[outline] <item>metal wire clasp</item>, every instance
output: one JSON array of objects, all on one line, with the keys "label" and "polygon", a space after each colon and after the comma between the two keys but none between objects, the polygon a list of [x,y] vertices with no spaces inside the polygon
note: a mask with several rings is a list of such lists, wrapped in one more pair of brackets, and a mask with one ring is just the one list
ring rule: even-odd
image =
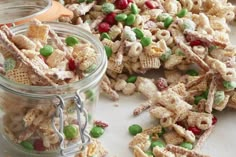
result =
[{"label": "metal wire clasp", "polygon": [[[64,125],[64,117],[63,110],[65,106],[65,104],[64,99],[60,96],[56,96],[56,97],[59,101],[60,102],[56,104],[56,112],[54,116],[52,118],[52,126],[55,131],[58,135],[60,140],[60,154],[63,156],[67,156],[72,155],[83,150],[87,144],[89,144],[91,140],[91,138],[86,130],[86,129],[88,122],[88,114],[85,108],[84,109],[84,104],[79,93],[79,91],[77,91],[75,95],[74,100],[76,108],[78,124],[79,128],[80,136],[80,140],[74,144],[69,144],[67,147],[65,144],[65,139],[63,131]],[[56,125],[55,118],[58,117],[59,119],[59,128],[56,127]],[[82,116],[85,120],[85,121],[82,125]]]}]

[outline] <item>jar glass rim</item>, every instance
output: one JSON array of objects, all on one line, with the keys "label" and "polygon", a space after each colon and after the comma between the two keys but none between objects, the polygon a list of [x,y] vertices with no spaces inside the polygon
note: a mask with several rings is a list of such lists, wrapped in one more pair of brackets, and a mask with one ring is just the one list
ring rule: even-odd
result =
[{"label": "jar glass rim", "polygon": [[[52,7],[52,0],[43,0],[37,1],[39,0],[33,0],[33,3],[32,0],[1,0],[0,5],[0,17],[8,17],[6,18],[0,18],[0,24],[6,24],[13,23],[21,21],[32,18],[45,12],[51,7]],[[16,17],[20,15],[17,13],[16,15],[16,12],[29,12],[28,14],[22,17]],[[11,15],[14,14],[15,18],[10,16],[9,18],[9,15]],[[41,6],[38,4],[37,3],[43,4]],[[39,8],[38,10],[36,9]]]},{"label": "jar glass rim", "polygon": [[[79,37],[91,43],[98,52],[99,50],[99,59],[97,67],[93,72],[84,78],[78,81],[73,82],[68,84],[55,86],[36,86],[21,84],[10,80],[5,77],[1,74],[0,77],[0,85],[9,90],[18,92],[26,94],[35,95],[42,94],[47,91],[54,90],[61,90],[66,89],[69,87],[78,87],[82,89],[81,87],[86,88],[87,88],[93,84],[93,82],[98,82],[102,77],[105,72],[107,65],[107,58],[102,44],[99,40],[99,39],[89,32],[83,29],[73,25],[65,23],[59,22],[43,22],[44,24],[48,24],[51,28],[57,31],[57,29],[68,30],[68,33],[72,32],[76,33],[74,35]],[[19,25],[15,27],[9,28],[11,29],[13,33],[18,33],[16,32],[24,31],[28,28],[28,24],[23,24],[25,25]],[[25,93],[25,91],[33,91],[36,93]]]}]

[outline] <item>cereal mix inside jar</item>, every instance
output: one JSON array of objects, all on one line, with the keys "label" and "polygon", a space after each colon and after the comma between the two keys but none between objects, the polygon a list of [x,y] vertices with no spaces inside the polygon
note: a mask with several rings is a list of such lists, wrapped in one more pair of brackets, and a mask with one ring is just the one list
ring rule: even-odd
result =
[{"label": "cereal mix inside jar", "polygon": [[3,26],[0,31],[0,67],[1,75],[0,79],[1,85],[0,104],[3,112],[1,115],[1,127],[4,138],[9,142],[21,150],[34,154],[60,153],[65,156],[81,149],[91,141],[87,131],[91,124],[93,117],[93,111],[98,99],[99,83],[105,71],[107,63],[105,54],[103,48],[97,40],[91,34],[77,27],[71,25],[59,23],[42,23],[34,19],[30,24],[14,27],[10,29],[6,26]]}]

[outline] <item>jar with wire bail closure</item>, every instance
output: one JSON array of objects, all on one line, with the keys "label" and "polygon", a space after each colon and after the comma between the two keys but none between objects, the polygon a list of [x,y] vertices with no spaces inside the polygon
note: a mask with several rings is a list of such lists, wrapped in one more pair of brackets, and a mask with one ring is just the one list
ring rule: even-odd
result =
[{"label": "jar with wire bail closure", "polygon": [[[88,43],[95,51],[97,56],[96,61],[96,65],[80,79],[63,85],[41,86],[26,85],[15,82],[4,74],[0,74],[0,105],[2,109],[0,116],[1,116],[1,127],[2,135],[9,145],[13,145],[17,150],[21,150],[21,153],[34,156],[57,156],[55,155],[69,156],[82,150],[90,141],[90,137],[88,131],[91,128],[93,121],[94,110],[99,98],[99,84],[105,72],[107,65],[106,55],[102,45],[98,39],[88,32],[75,26],[63,23],[50,22],[46,23],[59,37],[61,41],[66,42],[66,38],[72,36],[78,39],[80,43]],[[10,28],[14,35],[21,34],[26,34],[29,24]],[[11,51],[11,49],[5,49],[3,40],[1,36],[0,43],[0,51],[5,58],[5,62],[13,56],[7,54],[6,51]],[[16,59],[16,65],[18,64]]]}]

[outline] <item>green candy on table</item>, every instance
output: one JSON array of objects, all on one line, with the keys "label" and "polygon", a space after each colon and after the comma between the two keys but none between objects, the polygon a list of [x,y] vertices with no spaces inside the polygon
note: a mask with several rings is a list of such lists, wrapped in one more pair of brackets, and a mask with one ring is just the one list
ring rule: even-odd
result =
[{"label": "green candy on table", "polygon": [[224,101],[225,97],[224,91],[216,91],[215,95],[214,96],[214,104],[217,105]]},{"label": "green candy on table", "polygon": [[141,126],[137,124],[134,124],[130,126],[129,127],[128,129],[130,134],[134,136],[137,135],[137,134],[142,132],[142,127]]},{"label": "green candy on table", "polygon": [[141,43],[143,47],[147,47],[148,46],[152,43],[152,39],[149,37],[143,37],[140,42]]},{"label": "green candy on table", "polygon": [[137,38],[140,39],[144,37],[144,34],[142,30],[138,28],[134,28],[133,30],[135,33]]},{"label": "green candy on table", "polygon": [[4,62],[3,69],[4,67],[5,72],[6,72],[10,71],[14,69],[16,65],[16,61],[12,58],[7,58]]},{"label": "green candy on table", "polygon": [[131,76],[125,81],[128,83],[135,83],[137,79],[137,76]]},{"label": "green candy on table", "polygon": [[193,148],[193,144],[188,142],[184,142],[180,144],[180,146],[189,150],[192,150]]},{"label": "green candy on table", "polygon": [[155,141],[152,142],[150,148],[151,146],[151,150],[152,149],[157,146],[161,148],[164,148],[165,146],[164,142],[163,142],[159,140]]},{"label": "green candy on table", "polygon": [[139,13],[139,9],[135,3],[132,3],[131,6],[131,12],[134,14],[138,14]]},{"label": "green candy on table", "polygon": [[112,48],[108,46],[104,45],[106,46],[104,46],[107,57],[110,58],[112,54]]},{"label": "green candy on table", "polygon": [[190,69],[186,71],[186,75],[187,74],[191,76],[198,76],[199,75],[198,71],[197,71],[194,69]]},{"label": "green candy on table", "polygon": [[125,22],[125,24],[129,26],[133,25],[136,19],[136,16],[133,14],[129,14],[126,19]]},{"label": "green candy on table", "polygon": [[45,45],[44,47],[40,49],[40,54],[45,57],[47,57],[51,55],[53,53],[54,49],[53,47],[49,45]]},{"label": "green candy on table", "polygon": [[121,13],[117,15],[116,14],[115,19],[116,21],[121,22],[126,20],[128,16],[124,13]]},{"label": "green candy on table", "polygon": [[104,129],[101,127],[95,126],[91,129],[90,134],[91,136],[95,138],[97,138],[103,135],[104,133]]},{"label": "green candy on table", "polygon": [[27,141],[23,141],[19,144],[22,146],[26,149],[29,150],[34,150],[34,148],[33,144]]},{"label": "green candy on table", "polygon": [[236,82],[232,81],[223,81],[223,86],[227,89],[231,90],[235,88],[236,88]]},{"label": "green candy on table", "polygon": [[177,16],[181,18],[185,16],[188,12],[189,11],[185,8],[181,9],[177,14]]},{"label": "green candy on table", "polygon": [[109,13],[113,12],[115,9],[115,8],[114,4],[110,3],[104,3],[102,6],[102,10],[103,12],[108,14]]},{"label": "green candy on table", "polygon": [[66,126],[65,126],[63,131],[66,138],[67,139],[73,139],[77,137],[79,133],[78,132],[78,127],[75,125],[68,125]]},{"label": "green candy on table", "polygon": [[73,46],[79,43],[79,42],[78,38],[77,38],[73,36],[68,36],[70,37],[67,37],[65,41],[68,47],[69,46]]}]

